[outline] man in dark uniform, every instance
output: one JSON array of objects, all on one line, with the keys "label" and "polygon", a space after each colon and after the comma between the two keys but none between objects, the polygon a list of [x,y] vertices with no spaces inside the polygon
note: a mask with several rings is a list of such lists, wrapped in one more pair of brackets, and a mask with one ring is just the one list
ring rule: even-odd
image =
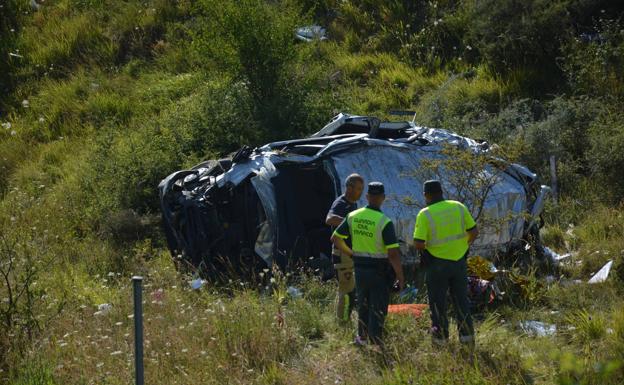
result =
[{"label": "man in dark uniform", "polygon": [[[350,319],[355,303],[355,280],[353,268],[353,261],[350,255],[345,254],[334,246],[332,247],[332,258],[338,281],[338,288],[336,312],[337,319],[342,323],[347,324]],[[347,177],[345,183],[345,193],[337,198],[333,203],[326,217],[326,224],[332,227],[332,232],[339,226],[349,213],[357,209],[357,202],[360,198],[362,194],[364,181],[360,175],[354,173]],[[350,239],[347,244],[350,248]]]},{"label": "man in dark uniform", "polygon": [[432,339],[435,344],[443,344],[448,340],[449,336],[446,300],[449,288],[453,300],[458,325],[460,342],[474,348],[474,332],[467,293],[467,267],[466,260],[470,245],[479,236],[476,224],[466,206],[459,202],[444,199],[441,183],[435,179],[424,182],[424,195],[427,206],[420,211],[416,219],[414,235],[414,246],[421,251],[421,256],[424,260],[425,270],[432,324]]},{"label": "man in dark uniform", "polygon": [[[344,253],[353,256],[358,304],[358,313],[359,323],[367,333],[359,336],[365,340],[368,339],[383,349],[382,339],[383,327],[389,302],[390,289],[396,277],[402,290],[404,286],[404,280],[399,247],[392,221],[380,210],[385,198],[384,185],[379,182],[373,182],[368,185],[368,206],[351,212],[334,232],[331,238],[335,246]],[[345,239],[351,239],[352,247],[347,246]]]}]

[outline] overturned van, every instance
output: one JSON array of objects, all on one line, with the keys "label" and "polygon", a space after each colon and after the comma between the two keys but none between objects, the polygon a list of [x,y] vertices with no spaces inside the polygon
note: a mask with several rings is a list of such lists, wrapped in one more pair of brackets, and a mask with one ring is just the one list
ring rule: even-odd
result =
[{"label": "overturned van", "polygon": [[[210,275],[231,269],[239,272],[276,265],[283,269],[303,263],[327,260],[331,252],[330,230],[325,224],[326,215],[333,200],[342,193],[344,178],[355,171],[363,176],[366,182],[379,181],[385,184],[387,198],[382,210],[393,220],[401,246],[403,264],[417,264],[417,253],[410,247],[416,214],[425,205],[421,187],[426,174],[416,172],[429,160],[448,156],[444,149],[449,147],[476,155],[490,154],[490,146],[485,142],[472,140],[442,129],[420,127],[411,121],[383,122],[374,117],[339,114],[318,132],[307,138],[270,143],[255,149],[244,147],[230,158],[206,161],[188,170],[173,172],[158,185],[168,246],[175,259]],[[472,247],[472,253],[488,258],[511,253],[538,238],[541,214],[549,188],[539,185],[536,175],[521,165],[503,162],[492,157],[492,165],[487,164],[475,174],[490,176],[486,192],[477,208],[466,202],[481,227],[481,235]],[[460,190],[466,188],[455,186],[443,173],[436,175],[443,183],[447,198],[461,199]],[[476,178],[467,180],[471,184],[483,183]],[[358,205],[365,205],[364,195]]]}]

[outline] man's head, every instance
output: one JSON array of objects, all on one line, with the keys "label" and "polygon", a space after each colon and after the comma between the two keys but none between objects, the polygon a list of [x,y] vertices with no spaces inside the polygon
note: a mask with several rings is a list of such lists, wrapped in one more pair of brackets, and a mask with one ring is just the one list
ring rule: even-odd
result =
[{"label": "man's head", "polygon": [[426,203],[429,204],[434,201],[439,200],[443,198],[443,192],[441,184],[439,180],[428,180],[424,182],[423,187],[424,194]]},{"label": "man's head", "polygon": [[383,183],[379,182],[372,182],[368,184],[367,198],[369,205],[376,208],[380,208],[383,203],[385,199],[385,189]]},{"label": "man's head", "polygon": [[362,194],[364,187],[364,180],[359,174],[355,173],[350,175],[346,179],[346,186],[345,195],[347,199],[351,202],[357,202],[360,198]]}]

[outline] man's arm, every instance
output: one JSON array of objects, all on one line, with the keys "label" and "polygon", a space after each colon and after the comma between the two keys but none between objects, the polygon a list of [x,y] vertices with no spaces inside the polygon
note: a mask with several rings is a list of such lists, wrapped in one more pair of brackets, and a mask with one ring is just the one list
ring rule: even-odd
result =
[{"label": "man's arm", "polygon": [[475,221],[466,206],[462,204],[464,213],[464,221],[466,225],[466,231],[468,234],[468,244],[471,245],[478,236],[479,234],[477,226]]},{"label": "man's arm", "polygon": [[400,249],[398,247],[387,249],[388,255],[388,259],[393,268],[395,273],[401,290],[405,287],[405,280],[402,266],[401,261]]},{"label": "man's arm", "polygon": [[344,201],[340,197],[333,202],[333,203],[326,217],[325,223],[333,228],[337,228],[342,222],[345,218],[344,217],[348,212],[347,208]]},{"label": "man's arm", "polygon": [[331,236],[331,240],[338,250],[339,250],[347,255],[352,256],[353,256],[353,252],[347,245],[344,239],[335,234]]},{"label": "man's arm", "polygon": [[477,237],[478,237],[479,233],[477,226],[474,226],[473,228],[467,231],[468,235],[468,244],[471,245]]},{"label": "man's arm", "polygon": [[403,289],[405,284],[403,269],[402,267],[400,250],[393,223],[389,221],[385,226],[382,232],[383,241],[386,247],[389,262],[394,270],[396,277],[399,282],[400,289]]},{"label": "man's arm", "polygon": [[426,242],[422,240],[418,239],[414,239],[413,244],[414,247],[418,250],[422,250],[426,249]]},{"label": "man's arm", "polygon": [[341,224],[344,219],[344,218],[334,214],[330,211],[327,216],[326,219],[325,223],[329,226],[333,227],[337,227]]},{"label": "man's arm", "polygon": [[418,250],[426,250],[426,241],[428,238],[428,232],[429,224],[422,210],[421,210],[417,216],[415,226],[413,237],[413,246]]},{"label": "man's arm", "polygon": [[350,231],[348,222],[346,219],[341,222],[332,235],[331,240],[338,249],[347,255],[352,256],[353,252],[347,245],[345,241],[350,235]]}]

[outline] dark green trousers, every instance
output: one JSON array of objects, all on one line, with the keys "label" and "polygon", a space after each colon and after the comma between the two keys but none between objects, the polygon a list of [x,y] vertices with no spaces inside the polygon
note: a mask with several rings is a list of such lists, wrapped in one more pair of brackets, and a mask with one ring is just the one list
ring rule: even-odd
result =
[{"label": "dark green trousers", "polygon": [[470,314],[467,287],[467,271],[466,256],[458,261],[453,261],[433,257],[428,258],[428,259],[426,270],[426,279],[432,324],[432,336],[435,342],[443,342],[449,338],[449,330],[447,312],[447,294],[449,290],[454,307],[459,330],[460,342],[467,343],[472,343],[474,340],[474,332],[472,319]]},{"label": "dark green trousers", "polygon": [[381,345],[382,341],[383,328],[389,302],[390,292],[390,277],[388,273],[388,268],[383,266],[361,266],[356,263],[355,268],[356,289],[358,304],[358,315],[359,329],[367,333],[363,337],[367,337],[371,342]]}]

